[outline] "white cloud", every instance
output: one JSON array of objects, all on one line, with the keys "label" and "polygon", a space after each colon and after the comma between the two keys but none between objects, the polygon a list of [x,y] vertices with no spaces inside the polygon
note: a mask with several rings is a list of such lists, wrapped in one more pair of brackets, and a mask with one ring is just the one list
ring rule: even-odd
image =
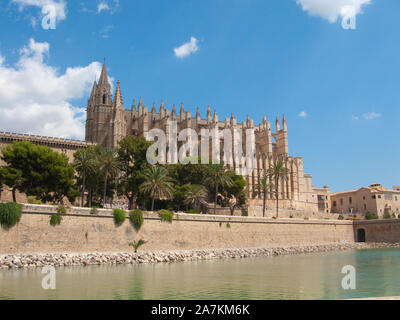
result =
[{"label": "white cloud", "polygon": [[357,116],[353,115],[352,118],[352,120],[356,121],[361,119],[368,120],[373,120],[382,117],[382,114],[374,112],[368,112],[366,113],[365,113],[361,116]]},{"label": "white cloud", "polygon": [[70,67],[62,74],[56,68],[49,65],[45,62],[45,57],[49,55],[49,43],[40,43],[30,38],[29,45],[20,50],[19,60],[13,65],[7,65],[4,58],[0,55],[0,104],[0,131],[6,131],[35,134],[49,136],[84,139],[84,121],[86,117],[85,108],[74,106],[70,101],[89,96],[92,84],[95,78],[98,78],[101,71],[101,64],[97,61],[83,67]]},{"label": "white cloud", "polygon": [[102,2],[98,4],[97,9],[97,13],[102,13],[100,12],[105,11],[110,10],[110,9],[109,5],[105,2]]},{"label": "white cloud", "polygon": [[19,6],[20,11],[21,11],[27,6],[33,6],[38,7],[42,9],[44,7],[48,5],[51,5],[55,7],[57,20],[63,20],[66,18],[66,14],[67,8],[65,0],[12,0],[12,3],[18,4]]},{"label": "white cloud", "polygon": [[297,115],[302,118],[307,118],[308,116],[308,114],[304,111],[302,111]]},{"label": "white cloud", "polygon": [[319,16],[328,20],[329,22],[334,23],[340,18],[346,17],[350,12],[354,12],[356,15],[361,13],[363,6],[370,4],[372,0],[296,0],[296,3],[300,5],[304,11],[307,11],[310,15],[315,16]]},{"label": "white cloud", "polygon": [[193,53],[197,52],[199,48],[197,44],[199,42],[198,41],[195,37],[191,37],[190,41],[184,44],[177,48],[174,48],[174,52],[176,57],[180,58],[184,58],[188,56]]},{"label": "white cloud", "polygon": [[366,120],[372,120],[378,118],[379,118],[383,115],[378,113],[373,112],[369,112],[364,114],[363,113],[363,118]]}]

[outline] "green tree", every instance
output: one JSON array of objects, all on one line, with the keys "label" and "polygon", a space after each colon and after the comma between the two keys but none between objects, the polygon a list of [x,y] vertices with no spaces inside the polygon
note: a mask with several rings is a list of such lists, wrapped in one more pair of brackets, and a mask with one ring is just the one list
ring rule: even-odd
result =
[{"label": "green tree", "polygon": [[75,183],[74,170],[72,166],[68,164],[68,159],[65,154],[60,154],[47,147],[36,145],[28,141],[18,141],[8,145],[2,149],[2,160],[7,164],[2,171],[3,177],[6,177],[4,182],[14,190],[14,201],[15,199],[15,189],[29,196],[35,196],[44,202],[50,201],[62,203],[65,196],[72,202],[80,192],[76,188]]},{"label": "green tree", "polygon": [[214,215],[216,215],[216,209],[218,193],[219,187],[224,185],[228,186],[228,187],[232,185],[232,181],[231,177],[228,173],[228,171],[224,166],[222,163],[220,164],[212,164],[208,166],[208,170],[206,178],[205,178],[204,182],[215,190],[214,203]]},{"label": "green tree", "polygon": [[289,176],[289,169],[287,169],[284,165],[283,161],[279,160],[278,160],[274,162],[272,167],[267,170],[267,176],[273,179],[275,188],[276,209],[276,216],[278,219],[279,201],[279,192],[280,180],[287,180]]},{"label": "green tree", "polygon": [[75,169],[78,173],[79,174],[82,181],[81,190],[81,207],[85,206],[84,205],[84,196],[86,188],[86,181],[87,177],[95,168],[95,156],[93,152],[92,153],[90,149],[81,149],[74,153],[74,160],[73,165]]},{"label": "green tree", "polygon": [[103,194],[103,208],[105,207],[107,192],[107,184],[110,177],[115,177],[118,173],[119,172],[120,164],[116,156],[116,152],[112,149],[103,149],[100,154],[99,157],[99,166],[100,170],[103,175],[104,179]]},{"label": "green tree", "polygon": [[137,138],[132,136],[128,136],[119,142],[119,146],[117,150],[118,160],[120,164],[122,175],[120,182],[118,186],[119,193],[124,195],[128,200],[130,211],[133,207],[134,197],[138,195],[139,191],[139,187],[144,181],[142,173],[149,165],[146,158],[146,152],[151,143],[142,138]]},{"label": "green tree", "polygon": [[237,202],[231,203],[228,199],[228,204],[231,211],[231,215],[233,215],[235,208],[243,207],[246,203],[247,198],[246,187],[246,182],[243,176],[239,175],[233,170],[228,170],[227,173],[233,183],[230,185],[223,185],[222,187],[223,191],[227,196],[230,200],[234,196]]},{"label": "green tree", "polygon": [[262,195],[263,199],[263,217],[265,217],[266,205],[266,201],[267,195],[272,189],[273,191],[273,184],[269,182],[269,180],[268,176],[264,176],[263,178],[259,180],[259,182],[255,187],[256,194],[258,194]]},{"label": "green tree", "polygon": [[184,201],[185,204],[192,207],[192,208],[201,210],[202,206],[207,203],[206,201],[208,197],[208,193],[206,188],[204,186],[200,185],[189,185],[189,189],[186,195],[186,199]]},{"label": "green tree", "polygon": [[1,189],[2,191],[2,186],[3,184],[11,188],[12,194],[13,202],[16,202],[16,191],[20,188],[21,188],[23,182],[22,175],[22,171],[8,166],[4,167],[0,167],[0,171]]},{"label": "green tree", "polygon": [[[177,211],[181,210],[181,206],[185,206],[185,200],[190,189],[190,186],[192,185],[188,184],[182,185],[176,184],[174,187],[173,193],[172,196],[173,196],[172,205]],[[186,204],[186,209],[188,209],[187,206]]]},{"label": "green tree", "polygon": [[172,179],[168,176],[168,172],[165,168],[158,166],[152,166],[154,167],[147,168],[144,172],[144,182],[140,186],[141,192],[151,197],[152,201],[151,207],[151,211],[155,210],[154,209],[154,203],[155,199],[161,200],[162,199],[172,199],[173,188]]}]

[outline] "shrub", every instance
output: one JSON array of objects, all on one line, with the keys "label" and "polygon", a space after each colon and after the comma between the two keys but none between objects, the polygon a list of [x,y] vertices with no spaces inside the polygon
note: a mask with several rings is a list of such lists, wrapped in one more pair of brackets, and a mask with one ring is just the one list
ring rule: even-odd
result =
[{"label": "shrub", "polygon": [[1,203],[0,206],[0,222],[1,226],[5,229],[9,229],[16,225],[20,220],[22,213],[22,206],[23,205],[12,202],[8,202],[10,203]]},{"label": "shrub", "polygon": [[90,214],[93,215],[97,215],[98,213],[98,207],[92,207],[90,211]]},{"label": "shrub", "polygon": [[222,225],[222,222],[219,222],[219,227],[223,226]]},{"label": "shrub", "polygon": [[231,227],[229,222],[228,224],[227,222],[226,227],[229,229]]},{"label": "shrub", "polygon": [[38,199],[35,197],[28,197],[27,202],[29,204],[33,204],[38,205],[42,204],[42,201]]},{"label": "shrub", "polygon": [[366,212],[365,218],[368,220],[378,219],[378,216],[375,215],[368,212],[367,214]]},{"label": "shrub", "polygon": [[391,219],[391,215],[389,213],[385,213],[383,217],[383,219]]},{"label": "shrub", "polygon": [[143,213],[140,209],[137,209],[130,212],[129,218],[136,231],[139,231],[144,222]]},{"label": "shrub", "polygon": [[52,214],[50,218],[50,225],[53,226],[53,227],[61,224],[62,217],[58,214]]},{"label": "shrub", "polygon": [[173,217],[173,213],[169,210],[164,209],[159,211],[158,212],[158,213],[160,217],[161,221],[172,223]]},{"label": "shrub", "polygon": [[396,216],[393,212],[391,218],[394,219],[396,219]]},{"label": "shrub", "polygon": [[66,208],[64,206],[60,205],[57,207],[57,213],[60,214],[66,214]]},{"label": "shrub", "polygon": [[137,242],[131,243],[128,245],[131,246],[134,248],[134,252],[136,253],[138,249],[138,248],[146,243],[146,241],[142,239],[138,240]]},{"label": "shrub", "polygon": [[192,209],[189,210],[185,213],[192,214],[198,214],[202,213],[198,210]]},{"label": "shrub", "polygon": [[126,218],[126,212],[123,210],[119,209],[115,209],[113,210],[114,222],[116,226],[118,226],[122,225],[124,222]]},{"label": "shrub", "polygon": [[338,218],[338,220],[344,220],[344,216],[343,215],[339,215]]},{"label": "shrub", "polygon": [[274,217],[273,215],[272,219],[276,219],[275,215]]}]

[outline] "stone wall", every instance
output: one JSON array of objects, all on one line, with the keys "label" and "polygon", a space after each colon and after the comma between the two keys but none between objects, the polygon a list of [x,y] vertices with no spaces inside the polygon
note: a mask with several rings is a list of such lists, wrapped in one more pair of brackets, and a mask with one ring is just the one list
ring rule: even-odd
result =
[{"label": "stone wall", "polygon": [[49,226],[50,214],[55,212],[55,207],[45,206],[26,205],[20,223],[8,231],[0,229],[0,254],[4,253],[87,252],[97,252],[132,251],[128,244],[141,238],[147,241],[141,250],[183,250],[216,248],[255,248],[297,245],[329,244],[336,243],[354,243],[353,225],[351,221],[288,219],[277,220],[261,218],[183,214],[175,215],[172,223],[161,222],[157,214],[153,213],[146,213],[144,223],[138,234],[127,219],[122,226],[116,227],[110,210],[100,210],[98,215],[90,215],[90,209],[70,208],[64,217],[60,226],[54,227]]},{"label": "stone wall", "polygon": [[355,238],[357,239],[357,234],[359,229],[365,229],[365,237],[367,242],[387,242],[391,243],[396,242],[400,242],[400,219],[389,219],[387,220],[378,220],[358,221],[354,221]]}]

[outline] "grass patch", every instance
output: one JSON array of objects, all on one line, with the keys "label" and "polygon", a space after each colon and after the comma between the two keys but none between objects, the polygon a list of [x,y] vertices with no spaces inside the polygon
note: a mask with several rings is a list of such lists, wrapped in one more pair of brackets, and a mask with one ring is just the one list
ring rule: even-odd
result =
[{"label": "grass patch", "polygon": [[198,214],[202,213],[198,210],[192,209],[190,210],[189,210],[185,213],[192,214]]},{"label": "grass patch", "polygon": [[370,213],[367,213],[365,216],[365,217],[367,220],[371,220],[378,219],[378,216]]},{"label": "grass patch", "polygon": [[11,228],[17,224],[20,220],[22,213],[22,206],[23,205],[12,202],[8,202],[10,203],[0,203],[0,224],[3,228],[7,230]]},{"label": "grass patch", "polygon": [[118,226],[122,225],[124,222],[126,218],[126,212],[123,210],[119,209],[115,209],[113,210],[114,222],[116,226]]},{"label": "grass patch", "polygon": [[164,209],[159,211],[158,212],[158,213],[160,217],[161,221],[166,222],[172,223],[173,217],[173,213],[169,210]]},{"label": "grass patch", "polygon": [[28,197],[27,202],[29,204],[39,205],[43,204],[41,200],[40,200],[35,197]]},{"label": "grass patch", "polygon": [[136,231],[139,231],[142,226],[144,222],[144,219],[142,210],[138,209],[137,209],[130,212],[129,218],[132,224]]},{"label": "grass patch", "polygon": [[66,206],[60,205],[57,207],[57,213],[60,214],[66,214],[67,211],[65,207]]},{"label": "grass patch", "polygon": [[59,214],[52,214],[50,217],[50,225],[54,227],[61,224],[62,218]]}]

